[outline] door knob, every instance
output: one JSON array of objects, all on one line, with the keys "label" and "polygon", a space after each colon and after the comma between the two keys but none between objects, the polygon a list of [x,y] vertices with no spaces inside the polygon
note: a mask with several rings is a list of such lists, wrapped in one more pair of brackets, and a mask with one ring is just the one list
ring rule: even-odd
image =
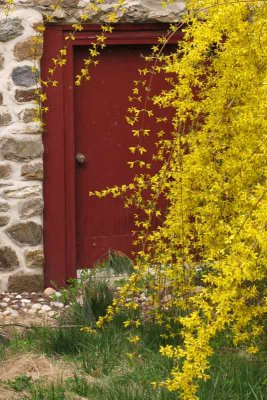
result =
[{"label": "door knob", "polygon": [[75,157],[76,162],[79,164],[84,164],[85,162],[85,155],[81,153],[77,153]]}]

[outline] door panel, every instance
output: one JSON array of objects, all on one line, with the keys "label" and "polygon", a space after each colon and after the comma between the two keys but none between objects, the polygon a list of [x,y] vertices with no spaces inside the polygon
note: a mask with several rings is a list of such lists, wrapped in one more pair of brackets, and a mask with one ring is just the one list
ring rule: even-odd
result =
[{"label": "door panel", "polygon": [[[88,196],[89,191],[101,190],[108,186],[126,184],[132,181],[134,174],[134,170],[129,168],[127,162],[131,157],[129,150],[129,146],[137,145],[132,136],[131,127],[126,123],[125,116],[129,105],[128,96],[132,96],[133,80],[141,79],[137,71],[146,62],[139,55],[149,53],[150,45],[111,45],[103,50],[99,58],[99,64],[92,72],[92,79],[75,88],[74,93],[75,123],[75,153],[82,153],[85,158],[84,164],[76,162],[76,233],[77,267],[81,268],[90,267],[109,250],[118,250],[131,257],[132,245],[133,216],[134,210],[124,208],[122,199],[109,197],[102,199]],[[79,72],[83,64],[83,59],[88,56],[88,47],[78,46],[75,50],[74,55],[75,75]],[[146,144],[149,148],[149,154],[154,151],[153,137]],[[164,83],[157,81],[156,86],[161,87]]]}]

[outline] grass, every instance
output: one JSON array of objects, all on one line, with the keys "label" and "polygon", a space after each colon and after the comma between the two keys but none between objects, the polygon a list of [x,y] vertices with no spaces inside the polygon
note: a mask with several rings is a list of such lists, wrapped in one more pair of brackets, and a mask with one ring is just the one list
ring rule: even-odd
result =
[{"label": "grass", "polygon": [[[159,347],[165,343],[161,336],[161,330],[152,323],[139,327],[134,334],[139,334],[141,338],[137,345],[131,344],[128,339],[128,331],[122,327],[122,315],[104,329],[96,333],[84,333],[79,327],[69,328],[36,328],[8,342],[0,342],[0,360],[3,359],[3,365],[8,365],[8,357],[26,354],[30,351],[36,355],[46,354],[47,360],[62,362],[62,373],[53,378],[42,375],[37,378],[31,375],[30,370],[24,371],[22,367],[20,372],[3,383],[5,389],[9,390],[8,394],[1,398],[1,383],[0,387],[0,399],[42,400],[174,400],[179,398],[178,393],[171,393],[162,388],[155,387],[150,383],[164,380],[170,373],[174,362],[159,355]],[[229,340],[222,336],[214,343],[215,353],[211,360],[211,379],[206,382],[202,382],[199,389],[199,400],[267,400],[267,356],[266,347],[259,355],[249,356],[241,349],[234,349],[229,346]],[[97,315],[102,315],[106,306],[111,302],[111,297],[106,285],[101,285],[97,282],[97,286],[83,287],[82,293],[83,299],[78,302],[74,299],[78,292],[76,287],[72,286],[72,299],[68,314],[62,317],[62,323],[92,326]],[[66,368],[64,363],[71,365],[69,376],[62,376]],[[19,393],[19,397],[12,397],[12,393]]]},{"label": "grass", "polygon": [[[173,400],[178,398],[176,393],[170,393],[162,388],[154,388],[150,382],[163,380],[170,372],[173,363],[169,360],[161,357],[158,351],[159,346],[164,343],[160,335],[160,331],[151,324],[142,330],[142,338],[136,347],[130,344],[127,338],[127,331],[121,327],[121,320],[119,319],[97,334],[89,334],[82,332],[77,328],[68,330],[43,328],[35,330],[22,339],[18,339],[14,348],[18,349],[20,341],[24,352],[29,347],[36,352],[44,352],[50,357],[57,357],[73,363],[73,376],[62,381],[47,383],[41,379],[35,381],[22,374],[8,384],[15,390],[22,390],[23,395],[20,399],[37,400],[64,400],[79,399],[102,400]],[[264,352],[256,356],[248,356],[244,351],[228,348],[218,349],[211,361],[211,379],[200,385],[199,396],[201,400],[267,400],[266,356]]]}]

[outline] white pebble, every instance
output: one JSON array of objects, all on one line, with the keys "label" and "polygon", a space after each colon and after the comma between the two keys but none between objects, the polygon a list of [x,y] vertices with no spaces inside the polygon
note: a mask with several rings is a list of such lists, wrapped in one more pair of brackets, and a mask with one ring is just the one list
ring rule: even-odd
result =
[{"label": "white pebble", "polygon": [[31,308],[31,309],[38,310],[42,308],[42,305],[40,303],[36,303],[32,305]]},{"label": "white pebble", "polygon": [[57,291],[53,288],[49,287],[45,289],[44,292],[43,292],[46,297],[50,297],[50,296],[55,294],[56,292]]},{"label": "white pebble", "polygon": [[32,308],[28,310],[28,313],[31,314],[35,314],[37,311],[38,310]]},{"label": "white pebble", "polygon": [[10,313],[10,315],[16,318],[20,315],[19,314],[16,310],[11,310]]},{"label": "white pebble", "polygon": [[8,303],[10,300],[10,298],[9,297],[5,297],[4,299],[3,297],[3,301]]},{"label": "white pebble", "polygon": [[20,295],[18,295],[14,298],[18,299],[22,299],[22,296]]},{"label": "white pebble", "polygon": [[21,299],[21,301],[20,299],[21,303],[25,303],[28,304],[32,302],[28,299]]},{"label": "white pebble", "polygon": [[41,309],[44,311],[51,311],[51,307],[47,305],[43,305]]},{"label": "white pebble", "polygon": [[65,305],[61,302],[51,302],[51,304],[50,302],[51,306],[54,306],[59,308],[63,308],[64,306]]},{"label": "white pebble", "polygon": [[6,307],[8,304],[5,302],[1,302],[0,305],[0,307]]}]

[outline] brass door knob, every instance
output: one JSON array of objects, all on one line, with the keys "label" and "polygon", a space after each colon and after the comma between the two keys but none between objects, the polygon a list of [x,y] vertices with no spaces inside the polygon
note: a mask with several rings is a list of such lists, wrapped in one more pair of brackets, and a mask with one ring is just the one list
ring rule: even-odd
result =
[{"label": "brass door knob", "polygon": [[85,162],[85,155],[81,153],[77,153],[75,157],[76,162],[79,164],[84,164]]}]

